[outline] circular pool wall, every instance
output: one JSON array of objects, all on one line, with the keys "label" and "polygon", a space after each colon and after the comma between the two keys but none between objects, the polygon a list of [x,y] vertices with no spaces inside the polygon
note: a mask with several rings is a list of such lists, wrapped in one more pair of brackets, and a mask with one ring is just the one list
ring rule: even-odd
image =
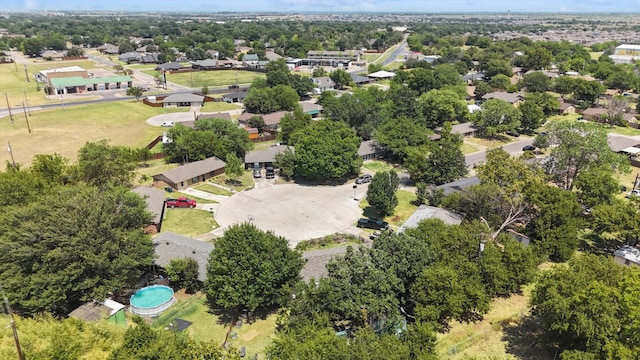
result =
[{"label": "circular pool wall", "polygon": [[176,301],[173,290],[170,287],[162,285],[155,285],[146,287],[139,290],[130,297],[130,311],[138,315],[151,316],[156,316],[171,306]]}]

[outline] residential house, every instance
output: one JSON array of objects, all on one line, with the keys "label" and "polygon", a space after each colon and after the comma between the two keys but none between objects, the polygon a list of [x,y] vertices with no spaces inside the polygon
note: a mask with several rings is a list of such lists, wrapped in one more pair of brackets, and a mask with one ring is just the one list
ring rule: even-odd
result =
[{"label": "residential house", "polygon": [[148,54],[141,55],[138,61],[142,64],[156,64],[160,63],[159,56],[158,58],[158,53],[146,53]]},{"label": "residential house", "polygon": [[258,114],[250,113],[246,112],[240,115],[238,119],[238,123],[246,127],[249,127],[248,121],[254,116],[258,116],[262,117],[265,123],[265,130],[277,131],[281,120],[284,115],[288,113],[287,111],[280,111],[273,113],[267,114],[261,115],[263,114]]},{"label": "residential house", "polygon": [[141,56],[142,56],[140,53],[136,52],[129,52],[121,54],[118,56],[118,60],[128,63],[138,62]]},{"label": "residential house", "polygon": [[607,142],[611,150],[615,152],[619,152],[625,149],[637,147],[640,143],[640,141],[629,137],[618,135],[613,135],[613,134],[607,137]]},{"label": "residential house", "polygon": [[283,57],[272,51],[266,51],[265,56],[269,61],[275,61]]},{"label": "residential house", "polygon": [[442,208],[424,205],[420,205],[414,212],[401,226],[397,232],[402,232],[410,228],[416,228],[421,221],[428,219],[438,219],[449,225],[458,225],[462,222],[463,218],[462,216],[451,211]]},{"label": "residential house", "polygon": [[156,66],[156,70],[161,71],[173,71],[180,70],[185,68],[184,66],[177,62],[169,62],[161,64],[160,64]]},{"label": "residential house", "polygon": [[299,104],[302,109],[303,113],[311,115],[312,118],[316,118],[319,117],[323,109],[322,105],[315,103],[307,101],[300,101]]},{"label": "residential house", "polygon": [[111,55],[115,55],[119,54],[119,47],[115,45],[107,43],[103,45],[98,47],[97,50],[102,53],[105,54]]},{"label": "residential house", "polygon": [[371,139],[372,140],[361,141],[358,151],[358,155],[364,160],[374,160],[380,158],[382,155],[382,151],[375,140]]},{"label": "residential house", "polygon": [[473,104],[468,104],[467,106],[469,113],[473,114],[474,113],[478,111],[481,111],[482,109],[479,105]]},{"label": "residential house", "polygon": [[208,179],[221,174],[224,173],[225,166],[225,162],[215,157],[211,157],[206,159],[182,165],[178,167],[159,174],[153,175],[154,187],[164,187],[168,186],[176,190],[181,190],[197,183],[206,181]]},{"label": "residential house", "polygon": [[600,122],[603,116],[607,114],[607,109],[601,108],[586,108],[582,113],[584,120],[594,121],[596,122]]},{"label": "residential house", "polygon": [[311,79],[314,85],[314,93],[319,94],[325,91],[334,90],[336,85],[335,84],[333,80],[329,77],[327,76],[323,76],[325,77],[316,77]]},{"label": "residential house", "polygon": [[640,266],[640,249],[627,245],[625,245],[614,252],[614,257],[616,262],[622,265],[631,266]]},{"label": "residential house", "polygon": [[199,60],[195,61],[191,61],[192,69],[203,70],[210,70],[214,69],[218,67],[218,61],[215,59],[206,59],[202,60]]},{"label": "residential house", "polygon": [[480,184],[480,179],[476,176],[472,176],[441,185],[435,187],[436,190],[442,190],[445,196],[455,192],[463,191],[470,187],[474,185]]},{"label": "residential house", "polygon": [[264,150],[260,150],[252,151],[246,154],[244,160],[245,168],[249,169],[257,167],[264,168],[274,165],[276,155],[283,153],[289,149],[295,152],[294,147],[285,145],[274,145]]},{"label": "residential house", "polygon": [[363,53],[361,50],[347,50],[343,51],[307,51],[307,59],[328,62],[337,62],[348,63],[354,61],[359,61]]},{"label": "residential house", "polygon": [[228,103],[236,103],[241,102],[246,98],[248,94],[248,90],[242,90],[244,91],[239,91],[232,93],[227,94],[222,97],[223,101],[227,102]]},{"label": "residential house", "polygon": [[575,114],[576,110],[575,106],[572,104],[564,102],[561,102],[560,101],[558,110],[559,114],[564,115],[571,114]]},{"label": "residential house", "polygon": [[[470,122],[462,123],[452,125],[451,134],[458,134],[466,138],[475,136],[478,130],[474,123]],[[439,134],[442,130],[442,127],[435,128],[435,132]]]},{"label": "residential house", "polygon": [[212,59],[216,59],[216,61],[219,57],[219,52],[215,50],[207,50],[206,53],[210,55]]},{"label": "residential house", "polygon": [[82,305],[71,312],[67,316],[82,320],[86,322],[96,322],[105,319],[109,322],[119,324],[126,325],[125,308],[126,306],[110,299],[107,299],[103,301],[93,301]]},{"label": "residential house", "polygon": [[521,95],[517,93],[512,93],[504,92],[498,91],[500,92],[494,92],[488,93],[482,96],[482,100],[484,101],[492,99],[498,99],[503,100],[517,107],[523,99]]},{"label": "residential house", "polygon": [[253,68],[259,68],[260,66],[259,62],[260,62],[259,58],[257,54],[245,54],[242,58],[242,63],[244,67]]},{"label": "residential house", "polygon": [[151,187],[144,187],[140,186],[133,189],[132,191],[140,196],[145,200],[147,209],[153,216],[149,225],[145,229],[145,233],[150,234],[156,234],[160,232],[165,206],[165,191]]},{"label": "residential house", "polygon": [[485,79],[485,75],[482,73],[467,73],[466,75],[462,76],[464,81],[465,81],[469,84],[473,83],[475,81],[484,81]]},{"label": "residential house", "polygon": [[205,281],[207,273],[207,265],[210,254],[214,249],[214,245],[211,243],[187,237],[170,232],[163,232],[152,239],[155,257],[154,264],[159,267],[166,268],[172,260],[179,259],[190,258],[194,260],[198,263],[198,274],[197,279],[201,282]]},{"label": "residential house", "polygon": [[63,60],[66,55],[66,52],[52,50],[48,50],[43,52],[42,52],[40,56],[44,59],[47,60],[54,60],[58,61]]},{"label": "residential house", "polygon": [[168,96],[162,100],[163,107],[181,107],[202,106],[204,103],[204,96],[188,93],[177,93]]},{"label": "residential house", "polygon": [[357,75],[359,74],[350,73],[350,75],[354,84],[357,86],[361,86],[366,84],[370,84],[374,81],[370,78],[365,76]]},{"label": "residential house", "polygon": [[195,121],[205,119],[214,118],[223,119],[232,122],[232,119],[230,114],[225,112],[220,112],[216,113],[201,113],[196,116],[195,120],[191,121],[181,121],[180,123],[185,126],[191,128],[195,128]]}]

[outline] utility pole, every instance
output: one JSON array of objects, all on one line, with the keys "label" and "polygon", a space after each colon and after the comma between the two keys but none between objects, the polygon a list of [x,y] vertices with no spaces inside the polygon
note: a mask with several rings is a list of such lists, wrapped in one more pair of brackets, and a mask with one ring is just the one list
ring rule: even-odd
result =
[{"label": "utility pole", "polygon": [[30,127],[30,124],[28,119],[27,112],[26,112],[24,103],[22,104],[23,110],[23,111],[25,118],[28,129],[28,132],[31,133],[32,131]]},{"label": "utility pole", "polygon": [[12,113],[11,114],[11,109],[8,98],[8,94],[6,93],[5,92],[5,97],[7,105],[10,118],[12,124],[14,123],[14,119]]},{"label": "utility pole", "polygon": [[7,150],[10,154],[13,168],[15,169],[16,167],[16,165],[12,150],[9,140],[8,142],[8,146]]},{"label": "utility pole", "polygon": [[8,300],[1,285],[0,286],[0,290],[2,293],[6,310],[11,320],[10,324],[12,329],[14,339],[18,357],[18,360],[24,360],[24,357],[21,348],[16,327],[15,322],[11,308]]},{"label": "utility pole", "polygon": [[25,98],[26,108],[29,116],[31,116],[30,109],[27,98],[26,93],[26,89],[23,89],[24,96]]},{"label": "utility pole", "polygon": [[30,81],[28,73],[27,66],[26,64],[24,65],[25,77],[27,82],[31,82]]},{"label": "utility pole", "polygon": [[63,112],[66,111],[63,98],[64,89],[62,93],[60,93],[60,96],[63,110]]}]

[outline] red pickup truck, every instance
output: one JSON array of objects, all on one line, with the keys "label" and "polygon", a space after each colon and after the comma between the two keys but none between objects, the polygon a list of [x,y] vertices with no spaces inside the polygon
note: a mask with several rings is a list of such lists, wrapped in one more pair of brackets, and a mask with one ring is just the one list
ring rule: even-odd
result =
[{"label": "red pickup truck", "polygon": [[190,199],[186,197],[180,197],[176,199],[174,199],[170,198],[166,199],[166,206],[170,208],[176,208],[174,207],[183,208],[195,208],[196,204],[196,200]]}]

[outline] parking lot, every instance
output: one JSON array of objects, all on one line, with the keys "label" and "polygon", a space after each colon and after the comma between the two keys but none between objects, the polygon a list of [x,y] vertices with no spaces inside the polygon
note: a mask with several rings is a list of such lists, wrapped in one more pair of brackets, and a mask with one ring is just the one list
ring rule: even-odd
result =
[{"label": "parking lot", "polygon": [[[292,248],[301,240],[307,240],[345,231],[354,232],[355,224],[362,212],[358,205],[359,201],[354,200],[353,182],[336,186],[317,186],[290,184],[263,186],[236,194],[223,202],[215,212],[215,218],[220,227],[216,235],[222,235],[223,231],[231,225],[249,221],[262,230],[269,230],[288,239]],[[355,191],[357,199],[361,199],[366,193],[367,185],[359,185]]]}]

